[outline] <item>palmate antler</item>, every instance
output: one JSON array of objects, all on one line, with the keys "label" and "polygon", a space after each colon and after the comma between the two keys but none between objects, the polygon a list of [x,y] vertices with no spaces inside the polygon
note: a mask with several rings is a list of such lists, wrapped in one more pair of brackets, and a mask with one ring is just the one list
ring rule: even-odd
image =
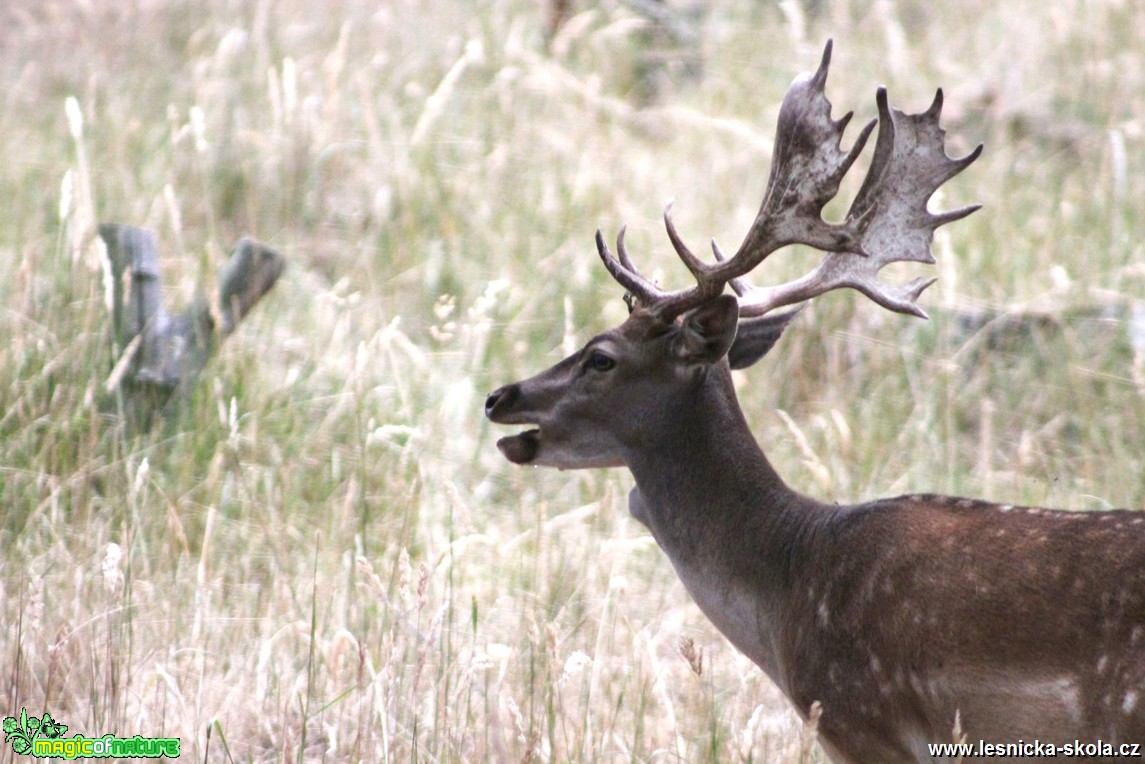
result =
[{"label": "palmate antler", "polygon": [[[610,252],[599,230],[596,235],[598,252],[612,276],[627,289],[636,304],[668,321],[720,294],[729,283],[740,297],[740,319],[761,316],[776,308],[797,303],[838,288],[853,287],[889,310],[926,317],[916,299],[935,279],[918,279],[901,286],[879,280],[878,273],[887,264],[898,261],[935,262],[929,248],[936,228],[971,214],[978,204],[935,215],[927,211],[927,201],[938,187],[978,159],[982,145],[960,160],[945,155],[944,131],[939,125],[943,91],[939,90],[927,111],[911,116],[888,106],[885,88],[877,91],[878,118],[864,126],[850,151],[840,149],[843,133],[852,116],[850,112],[837,121],[830,118],[831,106],[824,92],[833,44],[829,40],[815,75],[801,75],[792,83],[780,109],[770,176],[760,209],[737,253],[727,259],[713,240],[714,264],[696,257],[681,239],[671,219],[671,204],[664,211],[665,228],[676,252],[697,280],[694,287],[670,292],[662,291],[636,271],[625,248],[623,227],[616,240],[617,257]],[[804,244],[828,253],[810,274],[773,287],[753,288],[740,279],[772,253],[790,244]],[[841,181],[863,149],[877,121],[879,128],[873,159],[862,186],[842,223],[824,222],[821,210],[838,192]]]}]

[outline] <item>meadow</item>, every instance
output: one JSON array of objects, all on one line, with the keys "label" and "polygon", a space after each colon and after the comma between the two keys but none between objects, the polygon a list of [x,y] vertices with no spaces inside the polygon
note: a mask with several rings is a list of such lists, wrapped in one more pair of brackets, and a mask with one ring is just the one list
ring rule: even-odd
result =
[{"label": "meadow", "polygon": [[[786,86],[836,41],[827,91],[837,116],[854,109],[858,125],[875,116],[875,87],[887,85],[892,106],[919,112],[943,86],[949,153],[960,156],[982,142],[986,153],[931,200],[933,210],[982,203],[984,209],[938,233],[935,266],[893,266],[889,278],[940,277],[921,300],[930,322],[888,313],[850,291],[817,299],[760,365],[736,376],[743,407],[771,460],[791,486],[824,500],[853,501],[910,492],[938,492],[1078,510],[1145,505],[1145,8],[1127,0],[928,3],[920,0],[726,0],[666,4],[582,0],[555,29],[545,3],[521,0],[8,0],[0,9],[0,314],[0,716],[49,713],[76,734],[180,738],[188,761],[822,762],[808,730],[767,679],[704,621],[647,532],[626,514],[627,472],[519,469],[502,459],[482,410],[486,392],[548,366],[626,314],[619,289],[597,261],[592,234],[628,225],[628,248],[669,287],[687,283],[662,231],[661,207],[673,198],[676,224],[696,249],[711,236],[733,250],[755,214],[766,179],[774,123]],[[277,248],[289,261],[280,283],[224,344],[181,406],[151,429],[130,428],[107,381],[114,364],[96,224],[114,221],[157,231],[171,305],[189,303],[245,233]],[[773,256],[752,278],[774,284],[812,268],[815,254],[796,250]],[[841,215],[862,177],[855,171],[828,215]],[[24,760],[0,744],[0,763]]]}]

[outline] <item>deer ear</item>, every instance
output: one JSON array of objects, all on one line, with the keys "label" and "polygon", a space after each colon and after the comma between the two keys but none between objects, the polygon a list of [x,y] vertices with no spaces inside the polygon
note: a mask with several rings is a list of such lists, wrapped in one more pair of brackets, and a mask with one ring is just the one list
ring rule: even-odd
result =
[{"label": "deer ear", "polygon": [[732,295],[720,295],[697,308],[684,317],[674,344],[677,356],[688,364],[713,364],[724,356],[732,346],[736,337],[738,321],[738,301]]},{"label": "deer ear", "polygon": [[735,340],[728,353],[729,363],[732,369],[742,369],[751,366],[766,354],[779,338],[790,321],[801,312],[804,306],[782,313],[765,315],[760,317],[740,320]]}]

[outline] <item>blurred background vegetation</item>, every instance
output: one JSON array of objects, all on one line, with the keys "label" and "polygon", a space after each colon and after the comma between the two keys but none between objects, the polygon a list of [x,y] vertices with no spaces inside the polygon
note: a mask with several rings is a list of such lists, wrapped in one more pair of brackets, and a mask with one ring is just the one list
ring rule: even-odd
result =
[{"label": "blurred background vegetation", "polygon": [[[625,315],[618,289],[596,261],[591,235],[628,224],[630,250],[667,286],[686,282],[659,223],[668,198],[686,240],[735,246],[755,213],[767,174],[772,129],[786,85],[836,40],[828,91],[836,113],[873,118],[875,86],[888,85],[893,106],[917,112],[943,87],[951,154],[986,143],[985,155],[930,202],[936,210],[983,202],[985,209],[939,233],[934,268],[895,266],[889,277],[940,276],[923,300],[930,323],[887,314],[855,294],[829,295],[803,314],[766,362],[737,378],[745,411],[773,461],[792,486],[826,500],[851,501],[925,490],[1076,509],[1145,505],[1145,122],[1145,8],[1124,0],[1037,2],[554,0],[9,0],[0,14],[0,382],[0,715],[49,713],[76,733],[182,737],[185,755],[200,761],[796,761],[820,759],[779,693],[704,621],[645,532],[626,516],[626,472],[559,473],[516,468],[501,459],[481,410],[485,391],[543,368]],[[96,223],[116,220],[158,231],[171,304],[188,303],[245,233],[276,247],[290,260],[285,277],[222,349],[181,409],[149,432],[131,431],[106,383],[114,363]],[[814,265],[812,252],[776,255],[754,278],[761,283],[790,279]],[[861,178],[854,177],[828,213],[841,215]]]}]

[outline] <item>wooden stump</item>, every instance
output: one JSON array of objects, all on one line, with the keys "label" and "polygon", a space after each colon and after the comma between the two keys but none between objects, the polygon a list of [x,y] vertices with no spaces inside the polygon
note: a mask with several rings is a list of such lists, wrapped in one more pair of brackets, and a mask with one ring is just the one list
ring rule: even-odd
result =
[{"label": "wooden stump", "polygon": [[285,259],[276,250],[245,237],[236,244],[231,256],[218,273],[217,299],[213,302],[201,295],[181,314],[169,313],[162,302],[160,261],[154,233],[136,226],[103,223],[98,230],[108,249],[114,283],[112,316],[114,341],[118,358],[107,385],[108,392],[123,391],[128,417],[137,424],[148,427],[156,414],[165,411],[177,392],[185,392],[223,339],[233,332],[238,323],[274,285],[285,267]]}]

